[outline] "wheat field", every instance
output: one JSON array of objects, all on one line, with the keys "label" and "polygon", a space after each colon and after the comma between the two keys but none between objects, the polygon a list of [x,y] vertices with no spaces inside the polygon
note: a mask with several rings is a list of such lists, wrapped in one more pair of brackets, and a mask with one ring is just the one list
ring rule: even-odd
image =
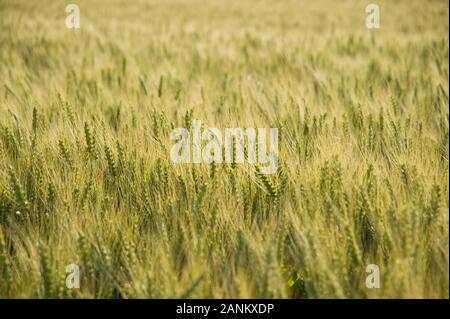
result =
[{"label": "wheat field", "polygon": [[[436,0],[379,1],[381,28],[366,28],[366,1],[172,0],[163,1],[75,0],[80,9],[80,29],[66,28],[66,1],[0,0],[0,298],[449,298],[449,70],[449,2]],[[174,164],[170,157],[170,131],[177,127],[189,127],[195,118],[209,127],[275,127],[279,129],[279,165],[276,174],[261,174],[253,164]],[[80,288],[66,287],[66,265],[80,266]],[[366,288],[367,265],[379,266],[381,288]]]}]

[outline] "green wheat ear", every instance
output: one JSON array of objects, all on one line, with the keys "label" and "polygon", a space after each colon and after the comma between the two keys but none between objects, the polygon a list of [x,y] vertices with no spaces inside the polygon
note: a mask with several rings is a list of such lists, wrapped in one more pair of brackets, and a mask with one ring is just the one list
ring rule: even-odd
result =
[{"label": "green wheat ear", "polygon": [[0,283],[0,291],[4,290],[4,296],[8,296],[9,292],[13,285],[13,278],[12,265],[9,253],[8,252],[8,248],[6,243],[4,234],[0,226],[0,278],[1,276]]},{"label": "green wheat ear", "polygon": [[35,136],[39,125],[38,120],[39,122],[38,115],[39,117],[38,112],[36,107],[33,108],[32,121],[32,127],[33,133]]},{"label": "green wheat ear", "polygon": [[83,276],[87,281],[87,285],[91,284],[94,279],[95,273],[95,269],[94,269],[92,249],[86,238],[83,234],[79,234],[78,241],[78,253],[80,257],[81,263],[81,267],[80,267],[83,271],[85,275]]},{"label": "green wheat ear", "polygon": [[259,165],[255,165],[256,169],[256,172],[259,179],[263,184],[265,188],[265,190],[269,193],[270,197],[275,198],[273,199],[278,199],[279,193],[278,185],[267,175],[269,174],[263,174]]},{"label": "green wheat ear", "polygon": [[188,129],[190,129],[192,125],[194,115],[193,114],[193,109],[187,110],[184,116],[184,127]]},{"label": "green wheat ear", "polygon": [[430,225],[437,219],[441,203],[441,189],[439,185],[433,184],[431,191],[430,199],[426,209],[426,228]]},{"label": "green wheat ear", "polygon": [[19,208],[25,212],[27,212],[28,211],[29,203],[27,199],[23,188],[12,167],[10,167],[9,171],[10,179],[10,183],[13,190],[13,192],[15,196],[15,200]]},{"label": "green wheat ear", "polygon": [[215,177],[217,175],[217,171],[218,169],[217,165],[215,161],[212,161],[210,171],[210,176],[213,181]]},{"label": "green wheat ear", "polygon": [[111,149],[106,145],[105,144],[104,149],[106,158],[108,165],[109,173],[112,175],[110,176],[116,177],[118,173],[118,171],[115,159]]},{"label": "green wheat ear", "polygon": [[96,160],[98,157],[96,146],[96,140],[94,135],[90,127],[87,122],[85,122],[84,127],[85,138],[86,146],[86,151],[90,159]]},{"label": "green wheat ear", "polygon": [[45,244],[41,242],[39,245],[40,267],[41,280],[43,293],[46,298],[51,298],[53,295],[56,282],[55,283],[55,278],[52,265],[52,260],[49,247]]},{"label": "green wheat ear", "polygon": [[59,140],[58,143],[60,154],[61,156],[69,166],[70,168],[74,168],[74,161],[72,157],[72,155],[65,141],[63,140]]},{"label": "green wheat ear", "polygon": [[72,106],[69,102],[65,102],[65,109],[66,115],[69,121],[72,126],[75,126],[75,118],[74,111]]}]

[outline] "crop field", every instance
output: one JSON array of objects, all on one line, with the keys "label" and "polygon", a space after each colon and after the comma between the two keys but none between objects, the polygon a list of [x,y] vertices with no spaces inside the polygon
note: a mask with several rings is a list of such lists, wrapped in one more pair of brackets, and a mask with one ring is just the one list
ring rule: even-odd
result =
[{"label": "crop field", "polygon": [[[367,28],[365,7],[372,1],[166,0],[76,0],[72,1],[0,0],[0,298],[449,298],[449,2],[442,0],[375,1],[380,9],[380,28]],[[278,128],[277,171],[265,175],[258,163],[173,163],[171,133],[176,127],[191,130],[195,120],[200,120],[203,128]],[[80,28],[67,28],[65,7],[71,2],[79,6]],[[379,285],[373,288],[368,279],[374,269],[379,273]],[[71,275],[79,275],[78,287],[67,285]]]}]

